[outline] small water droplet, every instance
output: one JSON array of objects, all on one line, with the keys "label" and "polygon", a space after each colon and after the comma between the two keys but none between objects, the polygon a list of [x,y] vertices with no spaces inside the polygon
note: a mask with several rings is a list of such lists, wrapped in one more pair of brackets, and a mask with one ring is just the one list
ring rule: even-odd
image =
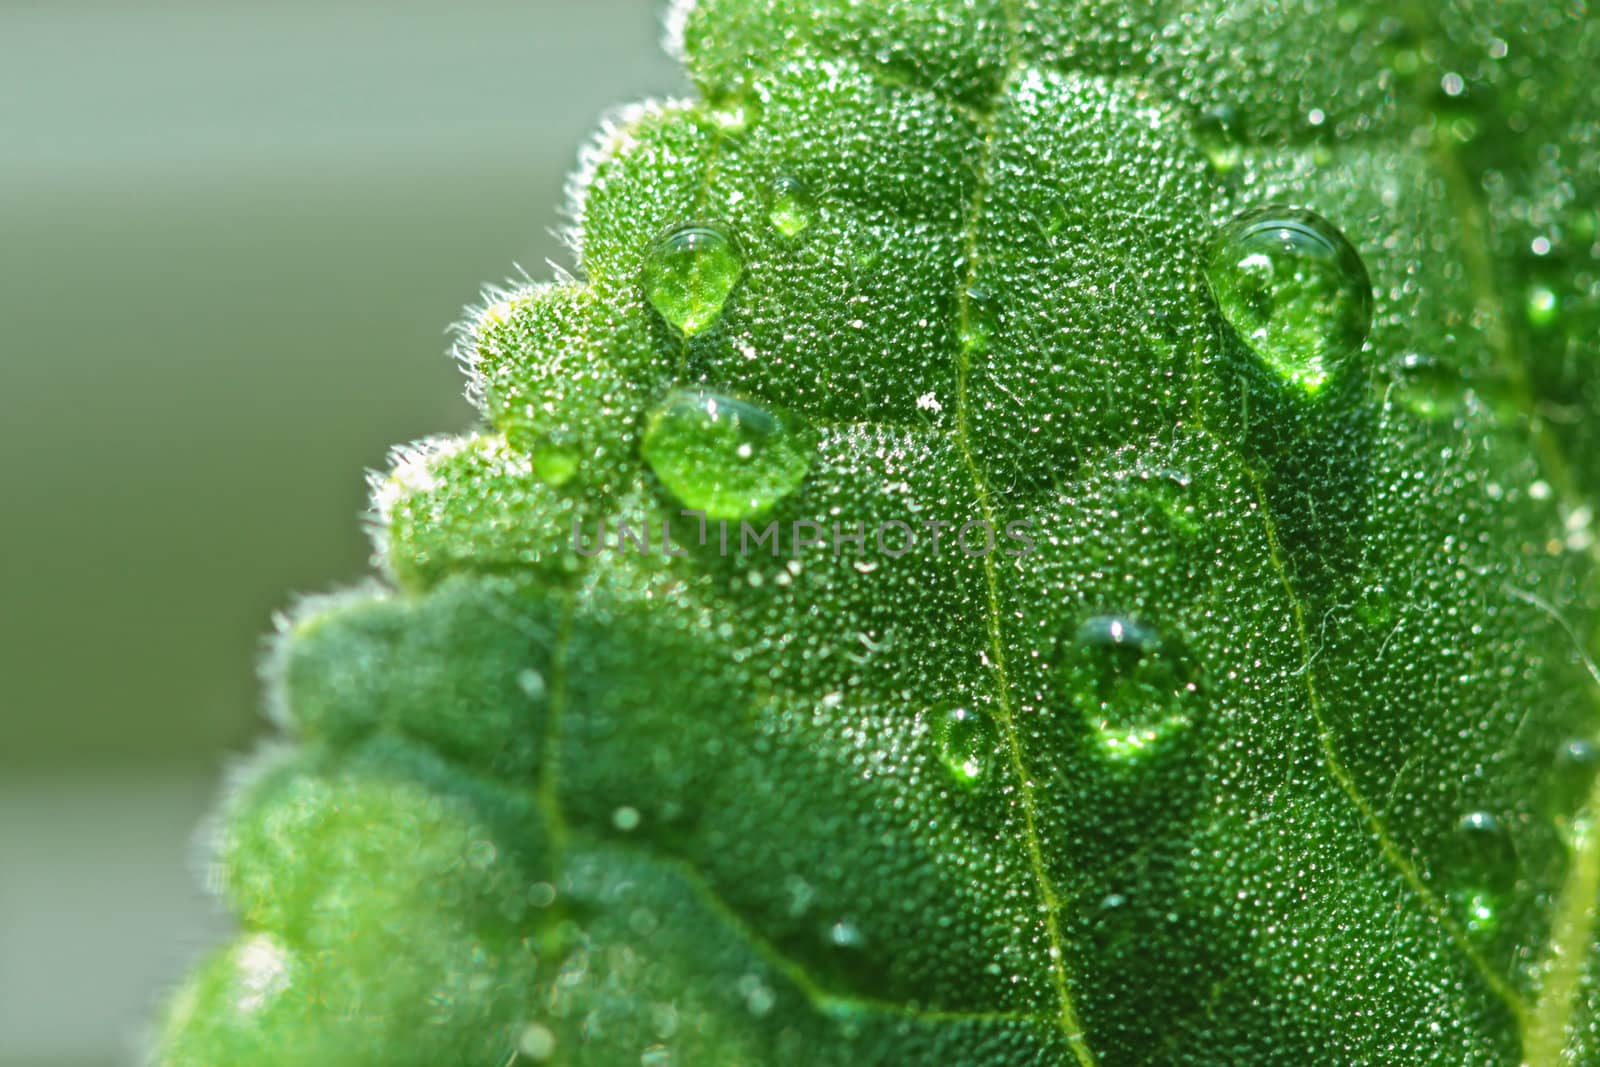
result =
[{"label": "small water droplet", "polygon": [[534,1023],[523,1027],[518,1040],[518,1052],[529,1059],[538,1062],[546,1061],[554,1055],[556,1048],[556,1037],[550,1029],[540,1024]]},{"label": "small water droplet", "polygon": [[673,1060],[671,1052],[666,1046],[657,1044],[649,1047],[641,1052],[640,1067],[671,1067]]},{"label": "small water droplet", "polygon": [[1242,146],[1238,130],[1239,124],[1236,110],[1230,105],[1222,104],[1209,108],[1201,114],[1196,125],[1197,139],[1213,171],[1219,175],[1225,175],[1236,169],[1242,160]]},{"label": "small water droplet", "polygon": [[976,355],[988,353],[992,349],[999,331],[999,304],[987,290],[977,287],[967,290],[964,320],[961,327],[961,344],[968,353]]},{"label": "small water droplet", "polygon": [[632,806],[620,806],[613,811],[612,820],[614,827],[621,832],[630,832],[638,828],[641,822],[640,812]]},{"label": "small water droplet", "polygon": [[1105,758],[1115,763],[1134,763],[1160,749],[1164,743],[1186,731],[1199,707],[1200,675],[1198,665],[1178,641],[1164,637],[1149,627],[1123,616],[1099,615],[1088,618],[1075,633],[1065,662],[1064,680],[1078,708],[1093,729]]},{"label": "small water droplet", "polygon": [[786,238],[796,238],[812,225],[817,209],[817,202],[809,188],[797,178],[785,176],[774,181],[769,192],[769,220],[775,229]]},{"label": "small water droplet", "polygon": [[646,254],[643,281],[646,298],[664,320],[688,338],[700,333],[720,320],[729,297],[743,276],[744,268],[742,256],[730,238],[719,228],[698,225],[681,227],[661,238]]},{"label": "small water droplet", "polygon": [[1453,882],[1469,885],[1477,890],[1499,893],[1507,891],[1514,885],[1517,875],[1518,858],[1509,832],[1502,822],[1491,813],[1479,811],[1464,815],[1457,824],[1451,840],[1447,860]]},{"label": "small water droplet", "polygon": [[546,484],[554,488],[560,488],[570,482],[577,473],[581,464],[580,454],[575,447],[553,440],[545,433],[519,422],[514,422],[506,428],[505,434],[508,445],[515,450],[529,456],[529,461],[535,475]]},{"label": "small water droplet", "polygon": [[862,949],[866,943],[865,937],[861,931],[852,921],[842,920],[830,926],[828,933],[828,939],[831,944],[839,948],[848,949]]},{"label": "small water droplet", "polygon": [[1509,831],[1497,817],[1485,811],[1468,813],[1459,820],[1447,845],[1445,863],[1450,889],[1448,895],[1469,934],[1481,937],[1492,935],[1498,929],[1500,901],[1514,886],[1518,872],[1518,857]]},{"label": "small water droplet", "polygon": [[1551,807],[1559,817],[1569,818],[1581,811],[1588,800],[1600,769],[1600,746],[1588,738],[1575,738],[1562,743],[1557,750],[1553,776],[1549,786]]},{"label": "small water droplet", "polygon": [[992,723],[983,713],[965,708],[955,708],[934,713],[933,732],[942,763],[959,786],[972,787],[982,780],[995,754],[996,739]]},{"label": "small water droplet", "polygon": [[1206,277],[1226,322],[1279,377],[1310,396],[1319,393],[1341,366],[1361,348],[1371,327],[1372,286],[1361,257],[1340,231],[1327,220],[1306,209],[1271,205],[1243,213],[1219,231],[1209,254]]},{"label": "small water droplet", "polygon": [[1455,368],[1444,361],[1428,355],[1412,353],[1402,358],[1395,395],[1398,401],[1414,414],[1429,421],[1453,419],[1460,413],[1466,402],[1468,388]]},{"label": "small water droplet", "polygon": [[517,675],[517,683],[519,688],[531,701],[542,701],[547,694],[548,688],[544,675],[537,670],[529,668],[522,671]]},{"label": "small water droplet", "polygon": [[714,519],[742,519],[765,511],[796,490],[808,474],[815,455],[815,434],[801,420],[785,413],[775,413],[753,403],[704,390],[676,390],[649,415],[641,444],[641,452],[662,484],[687,507]]},{"label": "small water droplet", "polygon": [[1546,285],[1536,284],[1528,290],[1526,305],[1526,313],[1529,324],[1536,328],[1547,328],[1558,321],[1560,309],[1559,299],[1556,293]]}]

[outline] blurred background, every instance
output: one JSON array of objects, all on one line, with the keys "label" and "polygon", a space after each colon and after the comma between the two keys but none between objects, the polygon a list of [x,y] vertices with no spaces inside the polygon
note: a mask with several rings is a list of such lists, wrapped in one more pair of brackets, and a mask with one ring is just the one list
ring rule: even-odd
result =
[{"label": "blurred background", "polygon": [[227,924],[201,890],[198,828],[226,769],[262,735],[255,667],[262,636],[292,595],[352,583],[368,571],[364,471],[383,466],[390,445],[472,423],[444,330],[485,283],[568,259],[554,237],[564,179],[602,110],[638,97],[687,92],[683,76],[661,51],[658,0],[192,0],[79,0],[73,3],[0,2],[0,1067],[89,1067],[137,1063],[152,1005]]}]

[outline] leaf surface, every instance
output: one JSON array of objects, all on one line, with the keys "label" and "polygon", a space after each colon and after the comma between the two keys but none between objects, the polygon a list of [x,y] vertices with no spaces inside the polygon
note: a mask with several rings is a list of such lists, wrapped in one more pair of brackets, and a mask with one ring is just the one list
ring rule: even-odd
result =
[{"label": "leaf surface", "polygon": [[[699,97],[621,112],[588,153],[573,207],[581,277],[496,293],[462,336],[483,432],[404,450],[375,493],[384,589],[309,602],[283,629],[267,672],[275,714],[294,737],[234,790],[219,832],[219,882],[246,929],[176,998],[158,1052],[164,1063],[965,1064],[1600,1064],[1595,936],[1600,847],[1591,831],[1597,681],[1584,656],[1595,597],[1587,499],[1595,489],[1600,155],[1599,34],[1577,4],[1123,3],[703,0],[673,18]],[[1219,301],[1215,253],[1229,220],[1273,204],[1309,209],[1353,244],[1374,297],[1366,343],[1295,375]],[[1281,356],[1306,360],[1334,314],[1314,292],[1266,285],[1252,306],[1291,337]],[[654,539],[648,553],[618,547],[619,523]]]}]

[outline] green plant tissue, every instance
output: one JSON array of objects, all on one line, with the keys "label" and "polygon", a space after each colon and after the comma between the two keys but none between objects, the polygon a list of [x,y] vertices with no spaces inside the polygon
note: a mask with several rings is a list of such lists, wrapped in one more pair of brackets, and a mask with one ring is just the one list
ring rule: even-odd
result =
[{"label": "green plant tissue", "polygon": [[215,880],[241,928],[171,999],[152,1045],[164,1067],[564,1064],[601,1066],[1600,1065],[1600,860],[1593,500],[1600,489],[1600,30],[1583,3],[1389,0],[700,0],[672,13],[670,38],[695,80],[695,97],[619,111],[586,153],[569,206],[575,275],[493,291],[459,334],[481,430],[404,448],[374,488],[381,585],[309,602],[281,627],[267,670],[271,711],[287,734],[230,792],[215,833]]}]

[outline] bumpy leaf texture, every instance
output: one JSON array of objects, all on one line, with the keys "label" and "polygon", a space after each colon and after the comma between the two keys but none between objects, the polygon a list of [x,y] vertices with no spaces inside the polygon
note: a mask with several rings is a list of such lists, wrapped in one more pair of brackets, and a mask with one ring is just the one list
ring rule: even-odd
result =
[{"label": "bumpy leaf texture", "polygon": [[483,432],[403,450],[375,493],[383,586],[308,603],[283,628],[267,671],[273,711],[291,735],[234,788],[218,830],[217,880],[243,929],[176,997],[156,1049],[162,1064],[983,1065],[1600,1064],[1600,839],[1590,828],[1598,707],[1584,652],[1595,602],[1589,500],[1600,487],[1600,243],[1600,33],[1580,3],[1293,0],[700,0],[672,19],[698,98],[630,108],[607,125],[573,187],[578,277],[494,293],[462,335]]}]

